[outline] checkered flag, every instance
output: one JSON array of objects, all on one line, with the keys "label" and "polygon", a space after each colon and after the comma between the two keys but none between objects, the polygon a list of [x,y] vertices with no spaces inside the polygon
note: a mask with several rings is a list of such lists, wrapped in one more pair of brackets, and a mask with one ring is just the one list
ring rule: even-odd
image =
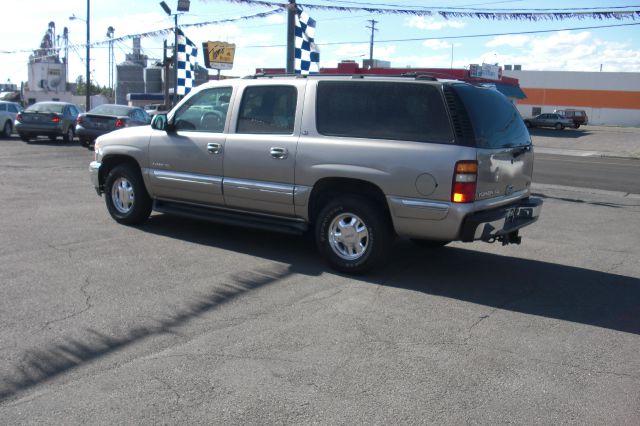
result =
[{"label": "checkered flag", "polygon": [[314,41],[315,33],[316,21],[305,12],[299,9],[295,18],[295,73],[304,75],[309,74],[319,73],[319,50]]},{"label": "checkered flag", "polygon": [[197,55],[197,49],[195,44],[191,40],[187,38],[181,30],[177,28],[177,95],[185,95],[189,93],[193,86],[196,59]]}]

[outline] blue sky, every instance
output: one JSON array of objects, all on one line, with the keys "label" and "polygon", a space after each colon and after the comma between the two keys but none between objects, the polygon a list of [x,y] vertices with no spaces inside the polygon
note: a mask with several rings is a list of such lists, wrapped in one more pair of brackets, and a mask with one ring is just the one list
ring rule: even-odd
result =
[{"label": "blue sky", "polygon": [[[523,69],[540,70],[599,71],[601,63],[603,71],[619,71],[640,72],[640,26],[576,30],[535,34],[499,36],[478,36],[483,34],[566,29],[570,28],[635,23],[640,20],[597,20],[593,19],[531,22],[525,21],[491,21],[468,18],[444,20],[440,18],[318,10],[307,8],[307,12],[318,22],[316,40],[321,50],[321,66],[329,67],[344,59],[360,61],[368,57],[370,31],[367,27],[371,19],[378,21],[374,57],[385,60],[398,67],[450,67],[463,68],[472,63],[522,64]],[[0,51],[16,52],[10,54],[0,53],[0,81],[17,83],[27,80],[27,64],[29,53],[16,51],[37,48],[51,20],[55,22],[58,33],[68,26],[71,44],[83,44],[85,39],[85,22],[67,19],[73,14],[84,19],[86,15],[86,0],[66,0],[62,2],[2,0],[3,24],[0,30]],[[247,20],[198,28],[185,28],[185,33],[200,47],[203,41],[227,41],[237,45],[234,69],[222,73],[232,75],[246,75],[261,67],[285,67],[286,15],[282,13],[267,18]],[[115,27],[115,37],[172,27],[173,19],[167,17],[156,0],[91,0],[91,18],[92,40],[105,40],[107,26]],[[437,9],[448,7],[471,7],[481,9],[571,8],[608,7],[639,4],[635,1],[489,0],[441,0],[437,1],[373,0],[334,1],[308,0],[307,3],[353,6],[395,5],[399,7],[422,6]],[[193,23],[251,15],[272,8],[240,5],[220,0],[191,0],[191,11],[179,18],[181,23]],[[92,79],[103,85],[108,84],[107,46],[92,49]],[[70,52],[70,81],[84,74],[84,47]],[[162,58],[162,36],[142,39],[143,52],[153,58]],[[124,54],[131,50],[131,41],[116,45],[116,62],[124,61]],[[476,34],[472,37],[452,40],[438,38]],[[175,8],[177,0],[166,0],[170,7]],[[414,41],[399,41],[405,39],[419,39]]]}]

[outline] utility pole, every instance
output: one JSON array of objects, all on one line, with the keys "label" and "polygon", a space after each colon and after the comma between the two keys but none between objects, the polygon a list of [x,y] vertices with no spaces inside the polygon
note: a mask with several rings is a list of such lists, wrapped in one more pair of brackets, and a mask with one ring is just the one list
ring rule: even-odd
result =
[{"label": "utility pole", "polygon": [[167,55],[167,41],[165,38],[163,45],[163,55],[164,77],[164,100],[165,110],[169,106],[170,102],[169,95],[169,80],[170,64],[170,60]]},{"label": "utility pole", "polygon": [[288,11],[287,34],[287,48],[286,69],[286,73],[290,74],[294,74],[295,58],[295,18],[297,11],[297,6],[295,0],[289,0]]},{"label": "utility pole", "polygon": [[367,22],[371,22],[371,26],[369,26],[365,27],[371,29],[370,45],[369,58],[369,68],[370,70],[373,66],[373,56],[374,36],[374,32],[379,30],[375,28],[375,25],[379,22],[372,19]]},{"label": "utility pole", "polygon": [[90,43],[90,0],[87,0],[87,6],[86,29],[86,84],[86,92],[85,107],[87,112],[91,109],[90,98]]}]

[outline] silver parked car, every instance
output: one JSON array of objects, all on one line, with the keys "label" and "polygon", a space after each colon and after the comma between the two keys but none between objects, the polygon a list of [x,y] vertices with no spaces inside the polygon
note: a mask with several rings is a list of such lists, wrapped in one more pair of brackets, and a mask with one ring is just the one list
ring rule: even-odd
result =
[{"label": "silver parked car", "polygon": [[557,130],[562,130],[567,127],[575,127],[573,121],[560,115],[556,113],[545,113],[532,118],[525,119],[524,121],[527,127],[531,128],[534,127],[551,127]]},{"label": "silver parked car", "polygon": [[4,101],[0,101],[0,136],[8,138],[10,137],[13,131],[14,125],[15,120],[17,115],[22,109],[21,105],[17,103],[13,102]]},{"label": "silver parked car", "polygon": [[99,137],[95,145],[95,160],[89,166],[92,182],[98,194],[104,194],[108,211],[115,220],[126,225],[144,223],[152,210],[230,224],[294,233],[313,232],[320,253],[337,270],[358,274],[384,262],[390,255],[394,235],[406,236],[422,246],[439,247],[452,241],[520,243],[519,229],[537,221],[543,200],[531,196],[533,153],[530,135],[514,106],[500,92],[455,81],[431,81],[418,77],[379,77],[311,76],[307,78],[258,76],[203,84],[188,95],[168,114],[157,114],[150,127],[128,128]]}]

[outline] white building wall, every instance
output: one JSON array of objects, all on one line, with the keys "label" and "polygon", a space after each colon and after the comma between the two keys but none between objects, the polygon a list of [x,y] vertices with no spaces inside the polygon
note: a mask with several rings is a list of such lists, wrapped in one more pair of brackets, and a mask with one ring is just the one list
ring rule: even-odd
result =
[{"label": "white building wall", "polygon": [[[520,87],[526,92],[527,88],[540,89],[563,89],[592,91],[596,90],[602,91],[636,92],[640,100],[640,73],[618,72],[581,72],[559,71],[503,71],[504,76],[518,78]],[[547,113],[552,112],[556,109],[576,109],[585,110],[589,119],[589,124],[598,125],[608,125],[640,127],[640,109],[612,108],[606,108],[570,105],[534,105],[518,103],[517,107],[523,117],[531,117],[533,107],[541,107],[541,113]]]}]

